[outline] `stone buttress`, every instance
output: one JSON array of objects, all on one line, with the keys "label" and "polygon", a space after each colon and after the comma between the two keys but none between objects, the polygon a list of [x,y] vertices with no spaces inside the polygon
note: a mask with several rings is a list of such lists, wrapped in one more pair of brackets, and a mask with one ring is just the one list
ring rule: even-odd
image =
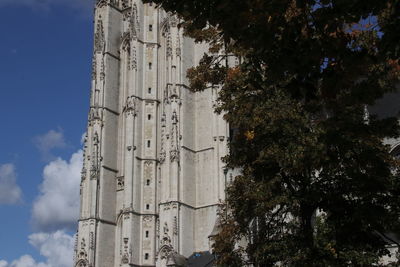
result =
[{"label": "stone buttress", "polygon": [[200,93],[189,91],[186,75],[187,69],[197,64],[207,48],[184,36],[177,17],[167,13],[151,3],[138,0],[101,0],[96,3],[94,23],[95,29],[91,99],[84,153],[84,165],[82,170],[80,219],[76,245],[75,266],[110,267],[115,266],[178,266],[174,259],[188,257],[194,252],[210,250],[209,236],[213,231],[217,218],[217,209],[225,196],[226,176],[221,159],[227,152],[228,125],[221,116],[214,113],[213,108],[219,89],[208,89]]}]

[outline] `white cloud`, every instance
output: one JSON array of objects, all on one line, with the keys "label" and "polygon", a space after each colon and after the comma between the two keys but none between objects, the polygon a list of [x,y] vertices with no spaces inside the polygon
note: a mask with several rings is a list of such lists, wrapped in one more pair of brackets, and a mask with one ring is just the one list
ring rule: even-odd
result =
[{"label": "white cloud", "polygon": [[33,204],[32,215],[32,221],[35,228],[45,232],[54,230],[63,229],[75,230],[79,212],[79,199],[80,174],[83,158],[83,152],[80,150],[73,154],[69,162],[66,161],[59,158],[51,162],[44,168],[43,175],[43,181],[40,187],[40,194]]},{"label": "white cloud", "polygon": [[87,137],[87,133],[86,132],[82,134],[80,142],[82,146],[83,144],[84,146],[85,141]]},{"label": "white cloud", "polygon": [[21,197],[22,195],[20,187],[17,185],[16,181],[16,177],[15,168],[13,164],[3,164],[5,165],[0,165],[0,204],[13,204],[17,203],[21,201]]},{"label": "white cloud", "polygon": [[37,263],[30,255],[24,255],[19,258],[20,259],[15,260],[10,264],[9,265],[5,265],[5,267],[53,267],[41,262]]},{"label": "white cloud", "polygon": [[60,148],[64,148],[67,146],[65,140],[64,135],[61,129],[57,129],[59,130],[51,130],[45,134],[38,136],[34,137],[34,142],[36,146],[41,153],[42,158],[45,162],[46,161],[54,160],[55,157],[51,153],[53,149]]},{"label": "white cloud", "polygon": [[29,242],[40,251],[40,255],[46,257],[48,266],[61,267],[68,267],[72,266],[73,262],[74,237],[67,234],[63,231],[57,231],[51,234],[43,233],[36,233],[29,236]]},{"label": "white cloud", "polygon": [[[0,267],[71,267],[73,264],[73,257],[75,237],[67,233],[68,230],[76,230],[79,211],[79,195],[80,175],[83,159],[83,150],[78,150],[68,161],[58,158],[48,163],[43,170],[43,180],[39,188],[40,192],[33,204],[32,211],[32,221],[38,232],[31,234],[28,238],[31,245],[37,249],[44,258],[42,261],[37,261],[30,255],[23,255],[17,259],[8,262],[0,258]],[[21,191],[16,184],[15,167],[11,164],[0,165],[0,204],[5,201],[12,203],[21,198]],[[49,131],[48,133],[35,139],[36,144],[44,151],[49,151],[54,148],[65,146],[64,136],[61,131]]]},{"label": "white cloud", "polygon": [[45,233],[36,233],[29,236],[29,243],[39,250],[40,254],[46,258],[46,262],[37,262],[33,259],[31,255],[22,255],[19,259],[12,261],[9,265],[5,260],[0,261],[0,267],[71,267],[73,263],[74,236],[70,236],[63,231],[57,231],[51,234]]}]

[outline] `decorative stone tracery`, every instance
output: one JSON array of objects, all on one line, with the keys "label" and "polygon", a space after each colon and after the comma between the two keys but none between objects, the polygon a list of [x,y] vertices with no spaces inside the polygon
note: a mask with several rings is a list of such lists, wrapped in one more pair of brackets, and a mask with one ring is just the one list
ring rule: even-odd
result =
[{"label": "decorative stone tracery", "polygon": [[128,249],[129,248],[128,246],[129,238],[124,238],[123,241],[124,242],[123,247],[123,255],[121,261],[122,264],[129,264],[129,259],[130,257]]},{"label": "decorative stone tracery", "polygon": [[124,109],[123,108],[123,112],[127,115],[125,116],[136,116],[136,112],[137,100],[135,96],[130,96],[128,97],[127,97]]},{"label": "decorative stone tracery", "polygon": [[77,254],[77,262],[76,266],[79,267],[85,266],[84,267],[88,266],[88,256],[87,252],[85,248],[86,247],[86,243],[84,238],[82,238],[81,241],[80,245],[80,249],[78,253]]},{"label": "decorative stone tracery", "polygon": [[171,243],[171,239],[169,235],[169,230],[168,225],[165,221],[163,228],[163,236],[160,240],[160,249],[158,253],[158,255],[160,259],[167,259],[170,254],[173,250],[173,248]]},{"label": "decorative stone tracery", "polygon": [[120,176],[116,178],[116,185],[117,191],[123,190],[124,188],[125,183],[124,180],[124,176]]},{"label": "decorative stone tracery", "polygon": [[105,45],[105,37],[103,23],[101,17],[101,15],[97,21],[97,26],[95,35],[94,40],[94,50],[96,53],[103,52]]},{"label": "decorative stone tracery", "polygon": [[76,267],[89,267],[89,264],[87,260],[79,260],[76,265]]},{"label": "decorative stone tracery", "polygon": [[89,115],[89,124],[92,126],[96,124],[101,124],[101,111],[98,105],[96,103],[96,105],[90,108]]},{"label": "decorative stone tracery", "polygon": [[96,6],[97,8],[101,8],[107,5],[108,3],[108,1],[106,0],[97,0]]},{"label": "decorative stone tracery", "polygon": [[130,25],[129,30],[130,28],[132,38],[137,38],[140,31],[140,26],[138,18],[138,13],[136,4],[134,4],[132,8],[132,11],[130,19]]},{"label": "decorative stone tracery", "polygon": [[93,140],[93,144],[92,142],[93,147],[93,151],[91,159],[91,162],[90,177],[93,181],[94,180],[98,179],[100,172],[100,148],[99,150],[100,143],[98,134],[97,131],[94,135]]}]

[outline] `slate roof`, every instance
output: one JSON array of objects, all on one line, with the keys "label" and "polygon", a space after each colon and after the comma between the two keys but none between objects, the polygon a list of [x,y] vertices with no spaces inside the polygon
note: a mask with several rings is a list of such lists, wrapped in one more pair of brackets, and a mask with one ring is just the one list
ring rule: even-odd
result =
[{"label": "slate roof", "polygon": [[214,266],[214,264],[215,256],[209,252],[208,251],[206,252],[198,252],[194,253],[188,258],[187,265],[189,267],[209,267]]}]

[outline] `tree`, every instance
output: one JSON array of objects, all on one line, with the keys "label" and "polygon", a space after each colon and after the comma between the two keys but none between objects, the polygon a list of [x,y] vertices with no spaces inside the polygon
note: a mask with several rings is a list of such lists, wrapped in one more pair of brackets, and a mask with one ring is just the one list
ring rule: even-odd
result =
[{"label": "tree", "polygon": [[[370,266],[379,262],[379,258],[387,253],[383,237],[387,232],[400,230],[400,178],[396,170],[398,162],[389,152],[389,147],[383,144],[384,138],[399,138],[400,129],[396,118],[379,118],[373,115],[367,116],[367,108],[386,93],[394,91],[399,81],[400,25],[400,0],[347,0],[154,0],[167,10],[178,13],[184,20],[187,34],[200,42],[210,42],[210,53],[205,54],[199,66],[188,71],[192,90],[204,90],[211,86],[221,86],[217,112],[224,112],[225,118],[235,130],[230,145],[230,154],[226,159],[227,167],[242,169],[241,173],[228,188],[227,205],[230,211],[223,221],[221,233],[216,237],[215,249],[221,265],[239,266],[251,263],[257,266],[273,266],[278,263],[284,266]],[[239,61],[232,65],[232,55]]]}]

